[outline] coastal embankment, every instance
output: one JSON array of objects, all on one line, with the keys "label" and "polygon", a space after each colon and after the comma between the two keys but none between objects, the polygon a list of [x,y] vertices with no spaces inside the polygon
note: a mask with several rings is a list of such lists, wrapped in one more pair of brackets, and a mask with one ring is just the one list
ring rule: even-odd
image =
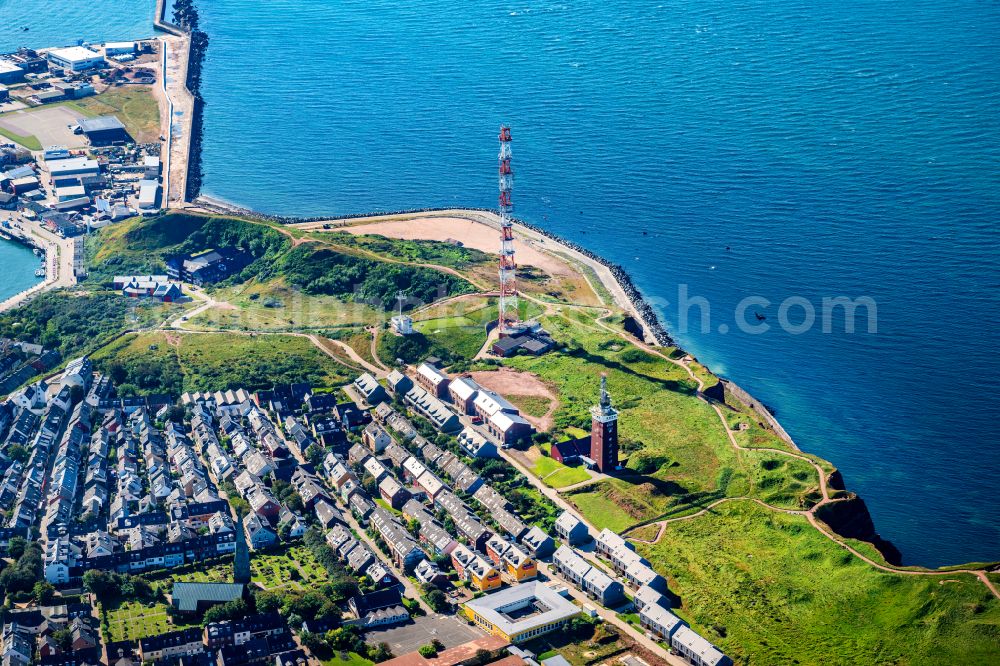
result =
[{"label": "coastal embankment", "polygon": [[180,41],[174,45],[175,57],[165,64],[165,87],[182,107],[174,110],[169,120],[172,125],[180,124],[171,143],[171,153],[176,165],[171,169],[176,174],[173,194],[168,202],[167,206],[183,206],[184,202],[198,195],[202,183],[201,150],[203,135],[203,111],[204,101],[200,93],[203,64],[209,42],[207,34],[199,29],[199,14],[195,0],[178,0],[172,5],[173,15],[171,19],[166,18],[166,0],[157,0],[155,26]]},{"label": "coastal embankment", "polygon": [[7,299],[0,304],[0,312],[19,307],[38,294],[51,288],[69,286],[75,283],[74,264],[75,248],[73,239],[67,239],[56,236],[37,223],[25,222],[0,230],[0,235],[7,239],[45,252],[45,277],[43,281]]},{"label": "coastal embankment", "polygon": [[[200,160],[201,132],[201,97],[192,92],[192,84],[197,89],[200,84],[202,62],[208,38],[197,29],[197,12],[192,3],[177,3],[173,19],[168,19],[165,13],[167,9],[166,0],[157,0],[154,24],[157,29],[165,34],[159,38],[163,50],[160,76],[161,116],[164,135],[169,145],[165,167],[164,192],[164,206],[170,208],[185,206],[189,196],[189,187],[193,182],[196,192],[201,180]],[[192,20],[196,29],[190,28]]]}]

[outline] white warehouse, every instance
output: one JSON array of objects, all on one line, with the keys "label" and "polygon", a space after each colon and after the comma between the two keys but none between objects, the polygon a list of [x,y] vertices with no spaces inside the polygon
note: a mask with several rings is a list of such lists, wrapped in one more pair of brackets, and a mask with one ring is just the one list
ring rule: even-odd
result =
[{"label": "white warehouse", "polygon": [[81,46],[75,46],[66,48],[53,49],[46,54],[47,58],[51,64],[57,67],[74,72],[79,72],[89,70],[104,64],[105,60],[102,55]]}]

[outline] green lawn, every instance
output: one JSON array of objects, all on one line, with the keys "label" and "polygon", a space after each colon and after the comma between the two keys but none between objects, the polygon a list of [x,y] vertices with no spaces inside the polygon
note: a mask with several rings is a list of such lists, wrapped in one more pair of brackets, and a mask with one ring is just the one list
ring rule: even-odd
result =
[{"label": "green lawn", "polygon": [[335,386],[345,383],[353,373],[314,346],[308,339],[295,336],[149,332],[140,334],[129,334],[98,350],[93,356],[94,365],[101,370],[111,372],[120,386],[126,385],[128,391],[146,393],[224,390],[242,388],[252,391],[271,387],[278,383],[307,382],[322,386]]},{"label": "green lawn", "polygon": [[585,468],[581,466],[569,467],[547,456],[539,455],[536,459],[531,471],[547,485],[554,488],[560,488],[585,481],[591,477]]},{"label": "green lawn", "polygon": [[135,640],[193,626],[182,622],[176,622],[167,615],[167,604],[158,602],[151,602],[143,603],[132,601],[121,601],[107,608],[107,623],[106,640],[113,642],[127,640]]},{"label": "green lawn", "polygon": [[[416,315],[414,324],[414,328],[425,336],[431,344],[444,349],[451,358],[470,360],[479,352],[486,340],[486,324],[497,319],[498,311],[495,299],[472,298],[443,303]],[[521,300],[518,305],[522,318],[531,318],[541,312],[538,306],[529,301]]]},{"label": "green lawn", "polygon": [[507,396],[508,400],[512,403],[519,409],[521,413],[531,417],[540,418],[547,414],[552,405],[552,401],[549,398],[541,396],[517,395],[512,394]]},{"label": "green lawn", "polygon": [[[698,507],[724,496],[753,496],[780,507],[799,508],[815,501],[818,477],[808,463],[771,454],[736,451],[712,407],[694,395],[694,383],[683,369],[637,348],[614,334],[597,327],[592,317],[568,312],[566,316],[545,317],[543,323],[567,348],[539,357],[515,356],[504,364],[535,373],[555,387],[561,404],[554,419],[557,432],[578,433],[590,425],[589,409],[596,401],[600,373],[605,373],[614,405],[618,408],[622,452],[628,459],[624,478],[603,483],[589,492],[569,496],[596,523],[619,528],[692,507]],[[568,485],[585,479],[578,472],[547,479],[553,484]]]},{"label": "green lawn", "polygon": [[340,653],[328,659],[322,661],[323,666],[372,666],[374,662],[353,652],[349,652],[345,654],[347,658],[342,658],[342,654]]},{"label": "green lawn", "polygon": [[42,149],[42,145],[36,136],[32,135],[19,135],[10,130],[0,126],[0,135],[17,143],[29,150],[36,151]]},{"label": "green lawn", "polygon": [[335,296],[319,294],[311,295],[288,286],[284,277],[264,281],[252,280],[244,284],[213,290],[212,297],[222,305],[206,310],[189,320],[188,327],[199,330],[244,330],[285,331],[323,331],[330,328],[364,324],[375,320],[376,314],[371,307],[362,303],[349,302]]},{"label": "green lawn", "polygon": [[734,502],[717,507],[710,514],[669,525],[658,545],[637,544],[637,549],[670,579],[671,590],[683,600],[682,612],[698,632],[724,649],[737,663],[768,664],[886,664],[911,665],[1000,663],[1000,604],[979,581],[968,575],[934,577],[890,574],[876,570],[815,531],[803,517],[769,511],[750,502]]},{"label": "green lawn", "polygon": [[137,85],[131,85],[110,89],[98,95],[63,103],[86,116],[114,115],[124,124],[131,137],[138,143],[156,142],[160,134],[160,113],[157,100],[153,95],[151,86]]},{"label": "green lawn", "polygon": [[583,466],[571,467],[564,467],[556,471],[544,479],[545,484],[555,488],[562,488],[586,481],[592,477]]},{"label": "green lawn", "polygon": [[493,264],[494,259],[485,253],[475,249],[439,241],[392,239],[378,235],[357,235],[344,232],[315,231],[306,233],[307,237],[347,248],[355,248],[379,255],[413,263],[426,263],[458,269],[463,269],[482,264]]},{"label": "green lawn", "polygon": [[637,519],[623,510],[622,506],[606,495],[603,489],[605,481],[588,487],[595,488],[563,496],[569,501],[573,503],[597,529],[609,528],[614,531],[619,532],[636,523]]}]

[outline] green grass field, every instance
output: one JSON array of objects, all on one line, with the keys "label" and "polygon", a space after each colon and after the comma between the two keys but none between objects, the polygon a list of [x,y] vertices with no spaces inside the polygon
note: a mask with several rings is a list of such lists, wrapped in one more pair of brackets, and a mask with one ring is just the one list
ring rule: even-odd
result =
[{"label": "green grass field", "polygon": [[195,625],[178,622],[168,616],[166,603],[152,602],[121,601],[107,608],[107,630],[105,640],[113,642],[128,640],[135,640],[185,628]]},{"label": "green grass field", "polygon": [[339,653],[332,657],[321,662],[325,666],[372,666],[374,662],[353,652],[346,653],[346,658],[341,658],[344,656]]},{"label": "green grass field", "polygon": [[35,151],[42,150],[43,146],[37,137],[33,135],[19,135],[8,129],[0,126],[0,135],[9,139],[29,150]]},{"label": "green grass field", "polygon": [[[486,324],[496,320],[498,311],[495,299],[471,298],[438,305],[416,315],[413,328],[422,333],[433,345],[446,349],[454,358],[470,360],[479,352],[486,340]],[[522,318],[527,319],[538,315],[541,311],[537,304],[522,299],[519,303],[519,313]]]},{"label": "green grass field", "polygon": [[307,294],[300,290],[287,286],[285,278],[278,278],[261,282],[256,280],[242,284],[215,290],[211,296],[222,305],[208,309],[188,321],[187,327],[198,330],[258,330],[279,332],[284,331],[320,331],[336,327],[358,325],[373,321],[376,317],[375,311],[366,304],[345,301],[335,296]]},{"label": "green grass field", "polygon": [[98,350],[92,357],[96,367],[111,374],[122,389],[138,393],[209,391],[242,388],[253,390],[271,387],[279,383],[308,382],[321,386],[336,386],[345,383],[354,373],[318,349],[306,338],[293,336],[151,332],[127,335]]},{"label": "green grass field", "polygon": [[547,485],[554,488],[561,488],[583,482],[592,477],[583,466],[569,467],[547,456],[539,456],[532,469],[533,473],[541,479]]},{"label": "green grass field", "polygon": [[514,395],[507,395],[508,400],[516,406],[522,414],[538,418],[542,417],[548,412],[552,405],[552,401],[548,398],[540,396]]},{"label": "green grass field", "polygon": [[63,103],[86,116],[115,115],[125,126],[131,137],[138,143],[156,143],[160,134],[160,115],[158,103],[152,92],[151,86],[139,85],[131,85],[110,89],[98,95]]},{"label": "green grass field", "polygon": [[484,264],[492,266],[495,260],[485,253],[475,249],[438,241],[393,239],[378,235],[356,235],[344,232],[307,232],[306,237],[341,246],[345,249],[356,249],[382,256],[408,262],[433,264],[461,270]]},{"label": "green grass field", "polygon": [[718,644],[739,663],[765,664],[889,664],[908,665],[1000,663],[1000,604],[981,583],[967,575],[933,577],[890,574],[872,568],[814,530],[804,518],[767,510],[749,502],[731,502],[716,508],[710,514],[670,525],[657,545],[636,544],[639,551],[670,579],[671,590],[683,600],[682,612],[702,635]]},{"label": "green grass field", "polygon": [[[589,407],[595,403],[600,373],[607,373],[610,394],[620,413],[619,427],[623,453],[628,456],[626,478],[603,482],[586,492],[567,496],[600,525],[621,528],[671,512],[697,507],[724,496],[753,496],[780,507],[799,508],[813,501],[819,478],[808,463],[756,452],[735,451],[713,409],[693,394],[693,383],[683,369],[641,350],[609,332],[597,327],[592,317],[576,315],[572,317],[545,317],[542,323],[567,345],[566,349],[539,357],[514,357],[505,364],[537,374],[556,388],[560,405],[555,417],[556,431],[589,426]],[[566,478],[569,474],[546,481],[568,485],[581,479]]]}]

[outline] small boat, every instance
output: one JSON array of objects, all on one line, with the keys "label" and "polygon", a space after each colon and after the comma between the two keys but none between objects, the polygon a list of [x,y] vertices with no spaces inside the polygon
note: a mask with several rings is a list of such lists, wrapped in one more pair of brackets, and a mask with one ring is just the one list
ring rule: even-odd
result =
[{"label": "small boat", "polygon": [[34,273],[36,277],[45,277],[46,275],[46,270],[43,268],[39,268]]}]

